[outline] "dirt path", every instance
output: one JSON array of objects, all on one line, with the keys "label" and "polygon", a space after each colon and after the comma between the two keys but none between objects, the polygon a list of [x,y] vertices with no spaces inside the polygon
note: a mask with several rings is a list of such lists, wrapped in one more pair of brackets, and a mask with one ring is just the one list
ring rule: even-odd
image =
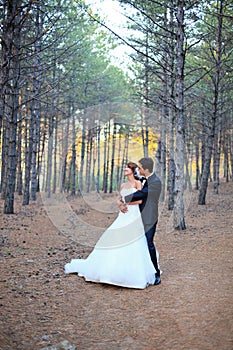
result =
[{"label": "dirt path", "polygon": [[[63,265],[74,257],[87,256],[91,249],[72,241],[69,237],[58,232],[48,218],[44,208],[39,200],[26,208],[21,206],[19,197],[17,198],[16,215],[10,216],[2,215],[0,219],[0,260],[1,264],[0,297],[0,350],[20,350],[59,349],[58,345],[52,349],[51,345],[60,344],[60,349],[103,349],[212,350],[233,350],[233,276],[232,271],[233,253],[233,184],[222,183],[219,196],[208,193],[208,205],[198,207],[195,193],[186,216],[187,230],[183,232],[167,232],[166,227],[170,213],[164,211],[159,222],[156,244],[160,254],[160,262],[163,272],[161,285],[150,287],[144,290],[134,290],[99,284],[88,283],[74,275],[63,275]],[[70,203],[83,220],[88,218],[94,222],[99,221],[106,226],[114,219],[114,214],[100,215],[91,210],[87,211],[77,200]]]}]

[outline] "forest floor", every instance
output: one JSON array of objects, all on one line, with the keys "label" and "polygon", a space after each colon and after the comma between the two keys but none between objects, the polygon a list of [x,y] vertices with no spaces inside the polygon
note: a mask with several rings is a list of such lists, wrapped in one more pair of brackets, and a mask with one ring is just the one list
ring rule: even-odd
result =
[{"label": "forest floor", "polygon": [[[233,350],[233,187],[232,183],[221,183],[218,195],[212,194],[212,184],[209,184],[206,206],[197,206],[197,192],[193,193],[186,214],[187,229],[181,232],[169,231],[166,226],[169,221],[170,213],[164,209],[160,216],[155,242],[160,254],[160,266],[163,271],[161,285],[151,286],[143,290],[138,290],[88,282],[74,274],[64,275],[63,266],[73,257],[86,257],[92,249],[82,244],[68,235],[62,233],[51,221],[40,197],[36,202],[26,206],[21,206],[21,198],[16,197],[15,215],[0,215],[0,260],[1,264],[0,281],[0,350],[83,349],[97,349],[196,350]],[[117,215],[101,213],[85,205],[79,197],[68,201],[75,213],[84,220],[107,227]],[[0,213],[3,209],[3,200],[0,204]]]}]

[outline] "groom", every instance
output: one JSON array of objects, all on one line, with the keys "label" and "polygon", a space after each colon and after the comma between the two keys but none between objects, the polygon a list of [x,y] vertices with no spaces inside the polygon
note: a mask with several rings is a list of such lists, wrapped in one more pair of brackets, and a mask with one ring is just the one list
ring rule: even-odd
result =
[{"label": "groom", "polygon": [[[124,198],[126,203],[142,200],[142,204],[139,204],[140,209],[146,237],[148,245],[150,256],[156,271],[154,285],[157,285],[161,283],[160,274],[160,270],[158,266],[158,262],[156,250],[153,240],[155,233],[158,220],[158,204],[159,198],[161,191],[161,182],[160,180],[153,171],[154,163],[152,158],[143,158],[138,162],[138,166],[140,174],[146,178],[146,180],[142,190],[139,190],[129,195]],[[122,203],[122,199],[121,202],[118,206],[122,213],[127,212],[127,206]]]}]

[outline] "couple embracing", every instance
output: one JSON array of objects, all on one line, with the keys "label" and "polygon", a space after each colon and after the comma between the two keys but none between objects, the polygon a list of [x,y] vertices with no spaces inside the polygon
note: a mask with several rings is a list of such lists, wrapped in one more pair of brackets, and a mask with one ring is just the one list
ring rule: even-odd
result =
[{"label": "couple embracing", "polygon": [[93,250],[87,259],[72,259],[71,262],[65,265],[65,273],[77,273],[88,281],[106,283],[124,287],[144,289],[149,285],[157,285],[161,283],[160,276],[160,270],[158,262],[158,254],[153,241],[156,229],[158,218],[158,203],[161,190],[161,182],[153,171],[154,164],[152,158],[143,158],[137,163],[130,162],[125,166],[124,175],[128,178],[126,182],[122,184],[120,192],[120,199],[116,202],[119,209],[119,215],[109,228],[105,231],[96,244]]}]

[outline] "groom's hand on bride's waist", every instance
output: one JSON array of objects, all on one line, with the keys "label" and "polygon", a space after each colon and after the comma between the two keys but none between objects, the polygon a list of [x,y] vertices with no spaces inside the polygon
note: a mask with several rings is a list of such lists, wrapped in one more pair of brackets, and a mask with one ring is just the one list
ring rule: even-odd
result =
[{"label": "groom's hand on bride's waist", "polygon": [[117,201],[117,206],[120,212],[121,211],[122,213],[126,213],[128,210],[126,203],[125,203],[120,199],[118,200]]}]

